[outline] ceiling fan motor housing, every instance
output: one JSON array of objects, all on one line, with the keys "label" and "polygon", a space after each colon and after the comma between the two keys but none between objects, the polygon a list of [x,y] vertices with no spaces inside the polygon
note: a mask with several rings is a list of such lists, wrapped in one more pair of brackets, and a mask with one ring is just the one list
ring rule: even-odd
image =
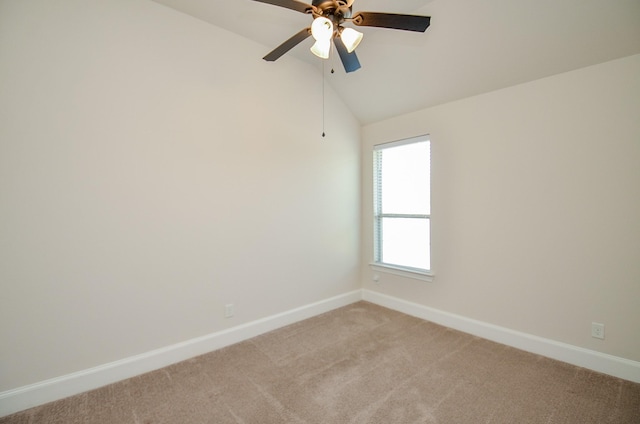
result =
[{"label": "ceiling fan motor housing", "polygon": [[354,0],[313,0],[312,4],[316,9],[312,11],[314,18],[322,16],[331,20],[336,27],[346,20],[352,17],[352,10],[351,5]]}]

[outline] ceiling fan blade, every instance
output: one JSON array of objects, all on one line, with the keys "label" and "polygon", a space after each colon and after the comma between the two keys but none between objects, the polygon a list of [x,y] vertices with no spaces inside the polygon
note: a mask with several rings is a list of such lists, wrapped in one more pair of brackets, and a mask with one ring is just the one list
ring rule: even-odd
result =
[{"label": "ceiling fan blade", "polygon": [[313,9],[313,6],[299,1],[293,0],[253,0],[260,2],[274,5],[286,8],[297,11],[303,13],[309,13],[309,11]]},{"label": "ceiling fan blade", "polygon": [[357,70],[361,68],[360,64],[355,51],[350,53],[347,50],[341,38],[337,37],[334,40],[334,44],[342,62],[346,72],[349,73]]},{"label": "ceiling fan blade", "polygon": [[266,61],[275,61],[291,49],[304,40],[310,36],[310,28],[305,28],[294,35],[272,51],[262,58]]},{"label": "ceiling fan blade", "polygon": [[430,26],[430,17],[426,16],[399,14],[372,12],[359,12],[352,18],[352,22],[356,25],[361,26],[379,27],[410,31],[423,32]]}]

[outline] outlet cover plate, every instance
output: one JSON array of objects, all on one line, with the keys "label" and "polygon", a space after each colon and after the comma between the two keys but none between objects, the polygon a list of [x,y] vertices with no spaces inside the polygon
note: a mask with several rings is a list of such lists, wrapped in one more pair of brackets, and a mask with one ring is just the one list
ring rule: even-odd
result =
[{"label": "outlet cover plate", "polygon": [[227,304],[226,306],[225,304],[225,309],[224,314],[225,318],[230,318],[234,316],[235,311],[234,304]]},{"label": "outlet cover plate", "polygon": [[592,322],[592,326],[591,333],[592,337],[602,339],[606,338],[605,337],[605,333],[604,324],[595,322]]}]

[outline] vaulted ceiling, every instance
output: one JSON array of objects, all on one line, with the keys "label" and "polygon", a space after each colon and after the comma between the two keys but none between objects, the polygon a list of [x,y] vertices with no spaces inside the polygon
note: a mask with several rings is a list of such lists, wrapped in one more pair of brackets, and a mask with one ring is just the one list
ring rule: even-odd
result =
[{"label": "vaulted ceiling", "polygon": [[[352,10],[416,14],[432,16],[431,25],[424,34],[378,28],[357,27],[365,36],[356,51],[363,68],[353,73],[346,74],[338,58],[331,58],[324,63],[326,81],[332,85],[362,124],[366,124],[427,107],[499,89],[618,58],[640,53],[640,0],[355,0]],[[310,26],[311,16],[280,7],[249,0],[153,0],[264,45],[264,55],[301,29]],[[282,66],[280,61],[301,60],[323,69],[323,63],[308,50],[313,41],[310,37],[270,66]],[[333,66],[336,72],[328,73]]]}]

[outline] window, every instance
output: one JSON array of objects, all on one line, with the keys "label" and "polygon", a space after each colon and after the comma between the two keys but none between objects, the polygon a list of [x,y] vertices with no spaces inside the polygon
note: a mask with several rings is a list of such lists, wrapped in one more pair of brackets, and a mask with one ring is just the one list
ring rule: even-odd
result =
[{"label": "window", "polygon": [[428,136],[420,137],[374,146],[374,264],[422,274],[430,274],[431,264],[430,225],[430,144]]}]

